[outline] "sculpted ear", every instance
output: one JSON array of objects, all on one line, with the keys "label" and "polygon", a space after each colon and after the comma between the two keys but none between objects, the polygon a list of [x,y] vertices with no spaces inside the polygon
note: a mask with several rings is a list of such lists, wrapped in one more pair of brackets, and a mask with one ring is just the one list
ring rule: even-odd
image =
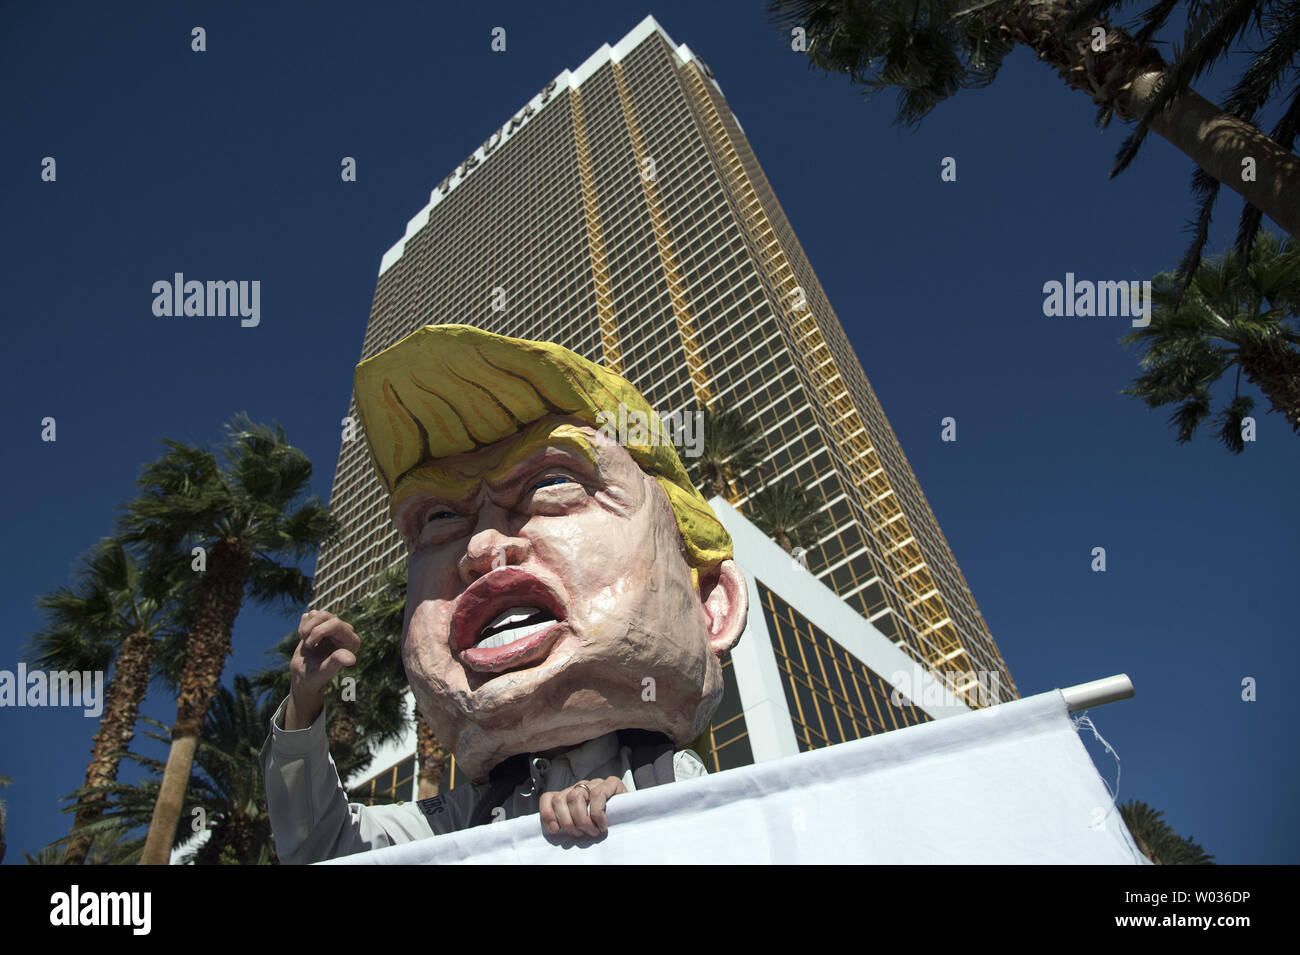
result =
[{"label": "sculpted ear", "polygon": [[713,572],[700,577],[700,597],[709,629],[708,636],[710,649],[719,658],[737,644],[745,626],[748,608],[748,592],[745,578],[733,560],[724,560]]}]

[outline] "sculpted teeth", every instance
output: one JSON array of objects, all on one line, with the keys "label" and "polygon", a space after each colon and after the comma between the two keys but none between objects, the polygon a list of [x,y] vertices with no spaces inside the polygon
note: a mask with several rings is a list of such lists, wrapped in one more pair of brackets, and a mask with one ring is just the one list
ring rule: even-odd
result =
[{"label": "sculpted teeth", "polygon": [[550,626],[555,620],[548,619],[538,623],[500,630],[483,639],[475,645],[475,649],[491,649],[501,647],[526,638]]},{"label": "sculpted teeth", "polygon": [[479,649],[492,649],[501,647],[526,638],[545,628],[555,621],[554,615],[549,611],[533,606],[521,606],[510,608],[493,619],[480,633],[480,639],[474,646]]},{"label": "sculpted teeth", "polygon": [[513,607],[494,618],[489,624],[482,629],[481,633],[488,633],[519,624],[531,617],[535,617],[543,612],[539,607]]}]

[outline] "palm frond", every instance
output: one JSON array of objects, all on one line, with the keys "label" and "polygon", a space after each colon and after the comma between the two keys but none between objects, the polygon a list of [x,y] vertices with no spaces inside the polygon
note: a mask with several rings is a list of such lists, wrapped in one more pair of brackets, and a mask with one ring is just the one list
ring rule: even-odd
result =
[{"label": "palm frond", "polygon": [[1214,857],[1190,837],[1184,838],[1178,835],[1163,818],[1163,812],[1152,808],[1143,801],[1131,800],[1119,807],[1121,816],[1143,852],[1156,864],[1213,864]]},{"label": "palm frond", "polygon": [[766,534],[774,539],[787,551],[798,545],[811,550],[829,529],[830,523],[820,503],[788,481],[781,481],[764,487],[747,502],[744,509],[750,520]]},{"label": "palm frond", "polygon": [[[1174,275],[1162,273],[1152,280],[1152,311],[1150,324],[1123,337],[1121,342],[1140,346],[1142,372],[1122,393],[1140,398],[1150,407],[1177,405],[1170,417],[1180,443],[1186,443],[1213,412],[1211,389],[1233,365],[1266,393],[1272,406],[1296,426],[1300,413],[1300,329],[1300,249],[1291,241],[1261,230],[1246,260],[1233,252],[1202,260],[1186,286]],[[1240,424],[1254,407],[1254,400],[1236,391],[1217,417],[1216,436],[1232,454],[1244,450]]]},{"label": "palm frond", "polygon": [[772,24],[786,31],[799,27],[806,31],[809,68],[844,74],[868,96],[890,86],[899,90],[896,124],[915,126],[938,105],[962,89],[986,86],[992,81],[1012,47],[991,24],[996,24],[998,12],[1011,6],[1013,0],[958,0],[929,4],[821,2],[814,0],[777,0],[766,7]]}]

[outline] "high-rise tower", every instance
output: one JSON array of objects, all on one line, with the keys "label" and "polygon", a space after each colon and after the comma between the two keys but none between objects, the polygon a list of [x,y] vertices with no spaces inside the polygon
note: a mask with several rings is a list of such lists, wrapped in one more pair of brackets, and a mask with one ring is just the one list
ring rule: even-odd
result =
[{"label": "high-rise tower", "polygon": [[[874,393],[742,130],[706,64],[648,17],[614,46],[605,45],[575,70],[562,72],[434,188],[427,205],[408,223],[404,237],[383,256],[361,357],[370,357],[424,324],[462,322],[514,337],[554,341],[622,373],[664,414],[695,409],[739,409],[759,424],[767,447],[764,480],[789,479],[822,505],[832,530],[807,553],[808,569],[909,656],[934,672],[973,706],[981,702],[971,673],[995,674],[1003,698],[1016,692],[1009,673]],[[345,532],[318,560],[315,605],[338,611],[365,593],[377,572],[402,556],[404,548],[388,521],[385,497],[359,436],[342,444],[330,502]],[[733,501],[743,514],[747,497],[742,493]]]}]

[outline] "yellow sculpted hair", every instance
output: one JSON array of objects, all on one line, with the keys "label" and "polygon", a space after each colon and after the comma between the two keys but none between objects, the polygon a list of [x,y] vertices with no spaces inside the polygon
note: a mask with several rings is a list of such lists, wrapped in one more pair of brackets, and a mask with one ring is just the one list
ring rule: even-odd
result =
[{"label": "yellow sculpted hair", "polygon": [[366,439],[377,472],[390,496],[403,476],[426,461],[481,449],[549,415],[573,416],[597,428],[618,417],[620,403],[630,416],[639,411],[651,425],[646,443],[624,445],[640,467],[655,478],[666,494],[682,538],[688,563],[698,574],[732,557],[732,539],[687,475],[672,443],[652,436],[665,434],[654,411],[626,379],[556,344],[504,337],[465,325],[429,325],[357,365],[354,389]]}]

